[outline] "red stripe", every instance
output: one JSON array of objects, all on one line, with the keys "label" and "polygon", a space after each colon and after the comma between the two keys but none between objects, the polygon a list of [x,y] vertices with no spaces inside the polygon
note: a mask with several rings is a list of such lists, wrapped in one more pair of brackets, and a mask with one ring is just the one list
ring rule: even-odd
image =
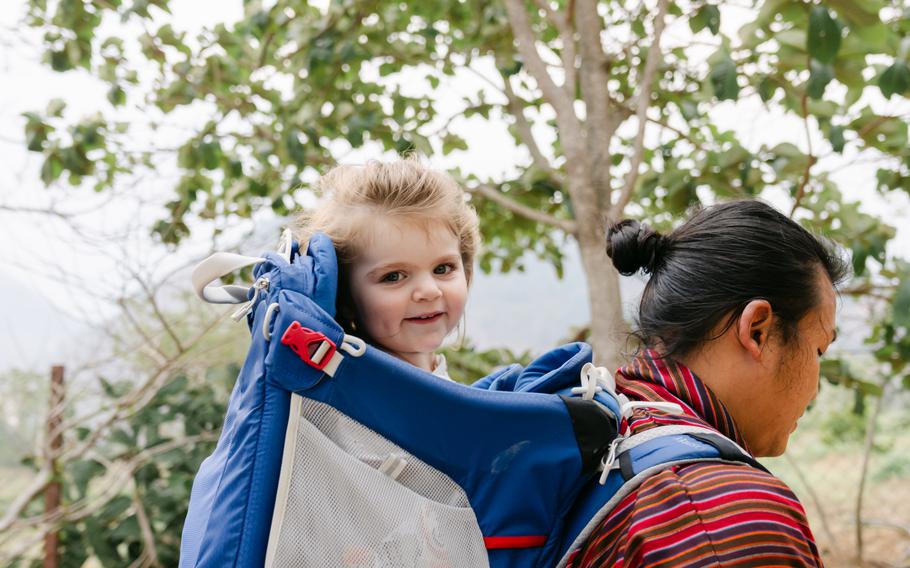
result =
[{"label": "red stripe", "polygon": [[543,546],[546,542],[547,536],[499,536],[497,537],[484,537],[484,544],[487,549],[508,549],[529,548]]}]

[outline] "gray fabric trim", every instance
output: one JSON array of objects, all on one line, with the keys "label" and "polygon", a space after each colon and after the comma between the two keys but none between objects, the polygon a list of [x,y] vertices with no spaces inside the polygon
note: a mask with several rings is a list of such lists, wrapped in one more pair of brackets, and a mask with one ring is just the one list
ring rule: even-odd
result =
[{"label": "gray fabric trim", "polygon": [[285,516],[291,477],[296,449],[297,431],[301,417],[303,398],[295,393],[291,393],[290,408],[286,432],[275,502],[264,564],[267,567],[273,565],[282,526]]},{"label": "gray fabric trim", "polygon": [[[653,428],[627,438],[618,446],[618,454],[632,449],[642,444],[660,437],[692,433],[706,433],[720,436],[729,440],[728,438],[716,430],[704,427],[684,425],[672,425]],[[732,440],[730,440],[743,454],[749,456],[750,454]]]}]

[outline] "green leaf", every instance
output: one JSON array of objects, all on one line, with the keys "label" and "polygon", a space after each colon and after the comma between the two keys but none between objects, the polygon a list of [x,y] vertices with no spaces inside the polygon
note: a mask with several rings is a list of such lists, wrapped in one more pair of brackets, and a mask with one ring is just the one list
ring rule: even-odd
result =
[{"label": "green leaf", "polygon": [[845,140],[844,136],[845,128],[842,126],[832,126],[829,135],[829,140],[834,151],[840,153],[842,152],[845,145]]},{"label": "green leaf", "polygon": [[840,47],[841,39],[841,30],[827,8],[823,6],[815,6],[810,13],[807,40],[807,51],[815,59],[823,63],[829,63],[833,62]]},{"label": "green leaf", "polygon": [[126,103],[126,94],[123,88],[118,85],[114,85],[108,90],[107,97],[111,104],[115,106],[120,106]]},{"label": "green leaf", "polygon": [[831,65],[822,63],[814,59],[810,60],[810,76],[806,87],[808,96],[814,99],[820,99],[824,95],[825,89],[828,84],[834,77],[834,69]]},{"label": "green leaf", "polygon": [[202,158],[202,164],[205,169],[212,170],[216,169],[219,166],[221,154],[221,149],[218,143],[214,142],[205,142],[198,147]]},{"label": "green leaf", "polygon": [[46,112],[48,116],[55,117],[61,117],[66,106],[66,102],[62,99],[58,98],[52,98],[48,103],[46,108]]},{"label": "green leaf", "polygon": [[98,461],[87,459],[89,460],[77,460],[67,464],[67,470],[71,477],[74,486],[78,493],[79,498],[85,496],[88,486],[92,479],[105,471],[105,468]]},{"label": "green leaf", "polygon": [[892,317],[895,325],[910,328],[910,274],[905,274],[896,291],[892,303]]},{"label": "green leaf", "polygon": [[879,17],[879,12],[886,4],[881,0],[827,0],[827,4],[831,6],[836,12],[850,24],[852,28],[859,28],[873,25],[881,21]]},{"label": "green leaf", "polygon": [[451,133],[447,133],[443,138],[442,143],[443,143],[442,150],[444,155],[447,155],[456,150],[468,150],[468,143],[461,137]]},{"label": "green leaf", "polygon": [[883,96],[890,99],[893,94],[903,95],[910,87],[910,69],[905,61],[895,61],[892,65],[885,70],[879,77],[878,84]]},{"label": "green leaf", "polygon": [[693,33],[697,33],[707,27],[715,36],[719,33],[720,25],[720,12],[718,7],[714,5],[706,4],[696,12],[696,13],[688,22]]},{"label": "green leaf", "polygon": [[55,180],[59,178],[63,171],[63,162],[58,153],[54,152],[47,155],[41,169],[41,178],[44,184],[47,186],[51,185]]},{"label": "green leaf", "polygon": [[737,79],[737,69],[735,64],[727,54],[714,65],[710,73],[709,78],[714,91],[715,96],[720,100],[736,100],[740,90]]},{"label": "green leaf", "polygon": [[765,76],[760,82],[758,86],[758,93],[763,102],[767,103],[772,99],[779,86],[776,80],[769,76]]}]

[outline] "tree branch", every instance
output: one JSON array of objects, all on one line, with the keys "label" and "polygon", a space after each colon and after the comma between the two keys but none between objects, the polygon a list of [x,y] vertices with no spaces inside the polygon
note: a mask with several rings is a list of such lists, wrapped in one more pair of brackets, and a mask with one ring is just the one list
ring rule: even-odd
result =
[{"label": "tree branch", "polygon": [[611,218],[616,219],[621,216],[632,195],[639,173],[639,169],[644,155],[644,137],[647,124],[647,111],[650,106],[650,98],[658,67],[661,58],[660,42],[665,26],[665,20],[668,7],[668,0],[658,0],[658,12],[654,24],[654,37],[650,47],[646,61],[641,83],[641,89],[638,94],[636,102],[636,115],[638,123],[638,130],[634,141],[631,162],[621,194],[611,209]]},{"label": "tree branch", "polygon": [[72,215],[60,212],[52,209],[48,209],[31,207],[23,207],[11,206],[0,204],[0,212],[23,213],[45,215],[57,217],[66,220],[71,220]]},{"label": "tree branch", "polygon": [[143,553],[148,559],[151,566],[162,567],[158,558],[155,540],[154,533],[140,495],[138,486],[134,481],[133,493],[132,497],[133,505],[141,532],[144,546]]},{"label": "tree branch", "polygon": [[505,0],[505,4],[511,26],[519,51],[529,72],[534,78],[548,103],[553,107],[561,126],[560,130],[569,131],[577,121],[573,106],[573,97],[568,95],[555,84],[537,50],[535,36],[523,0]]},{"label": "tree branch", "polygon": [[[100,496],[94,496],[91,501],[86,497],[52,513],[23,519],[13,519],[16,523],[11,523],[11,528],[22,534],[15,534],[12,529],[0,531],[2,538],[0,542],[0,560],[6,560],[19,556],[31,547],[32,543],[23,537],[34,532],[33,527],[44,525],[57,527],[87,518],[102,508],[122,491],[126,484],[132,479],[138,469],[159,455],[178,448],[195,444],[215,441],[219,436],[214,432],[208,432],[166,442],[140,452],[128,460],[114,464],[122,470],[113,474],[101,485]],[[23,543],[19,550],[10,552],[2,546],[14,540]]]},{"label": "tree branch", "polygon": [[808,158],[806,167],[803,173],[800,185],[795,196],[793,205],[790,214],[791,219],[799,207],[806,192],[806,188],[810,179],[811,171],[812,166],[816,163],[817,158],[813,154],[811,132],[808,117],[808,95],[807,90],[804,90],[801,101],[802,113],[807,139]]},{"label": "tree branch", "polygon": [[875,408],[867,420],[860,480],[856,499],[854,520],[855,524],[856,558],[859,566],[864,565],[864,550],[862,519],[863,499],[868,473],[870,457],[872,452],[878,419],[884,405],[888,388],[887,381],[883,386],[883,391],[876,401]]},{"label": "tree branch", "polygon": [[575,34],[572,26],[574,7],[574,3],[570,2],[564,15],[558,13],[552,8],[547,0],[535,0],[537,6],[545,12],[548,20],[552,23],[557,30],[563,47],[561,51],[561,58],[565,76],[563,89],[569,97],[575,98],[576,68]]},{"label": "tree branch", "polygon": [[504,93],[508,100],[508,107],[509,111],[514,117],[516,121],[516,128],[522,142],[528,149],[535,167],[544,172],[552,178],[561,182],[563,181],[560,175],[554,170],[549,161],[543,154],[540,149],[533,134],[531,126],[524,113],[524,105],[522,100],[516,94],[511,86],[509,77],[503,74]]},{"label": "tree branch", "polygon": [[568,220],[560,219],[519,203],[511,199],[495,188],[484,184],[466,188],[469,193],[479,195],[494,202],[508,210],[516,214],[536,222],[546,224],[557,228],[569,234],[574,235],[577,229],[575,222]]},{"label": "tree branch", "polygon": [[824,532],[834,553],[839,558],[843,556],[833,532],[830,527],[827,513],[823,506],[822,501],[814,490],[811,483],[806,478],[796,459],[794,459],[790,453],[785,453],[784,457],[793,470],[804,487],[812,502],[819,514],[821,524]]},{"label": "tree branch", "polygon": [[576,26],[579,32],[581,60],[580,65],[580,92],[585,104],[585,142],[590,161],[591,175],[590,183],[593,193],[589,198],[598,218],[602,218],[609,205],[611,188],[610,179],[611,162],[610,143],[617,128],[621,124],[621,120],[610,112],[609,97],[609,61],[603,49],[602,35],[603,31],[602,17],[598,12],[598,0],[578,0],[575,18]]}]

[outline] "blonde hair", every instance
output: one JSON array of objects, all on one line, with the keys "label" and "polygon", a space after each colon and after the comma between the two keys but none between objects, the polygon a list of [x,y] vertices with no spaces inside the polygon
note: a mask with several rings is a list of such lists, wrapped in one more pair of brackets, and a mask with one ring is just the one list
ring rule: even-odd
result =
[{"label": "blonde hair", "polygon": [[349,301],[346,277],[349,267],[357,258],[367,236],[363,230],[363,221],[370,216],[382,215],[400,218],[424,224],[435,221],[443,223],[459,241],[459,248],[467,283],[471,284],[474,259],[480,243],[477,214],[465,200],[461,187],[446,173],[429,168],[414,157],[387,163],[372,161],[356,166],[338,166],[326,173],[318,182],[317,189],[324,199],[314,210],[301,213],[298,217],[294,236],[303,243],[316,232],[324,232],[333,241],[339,260],[339,304]]}]

